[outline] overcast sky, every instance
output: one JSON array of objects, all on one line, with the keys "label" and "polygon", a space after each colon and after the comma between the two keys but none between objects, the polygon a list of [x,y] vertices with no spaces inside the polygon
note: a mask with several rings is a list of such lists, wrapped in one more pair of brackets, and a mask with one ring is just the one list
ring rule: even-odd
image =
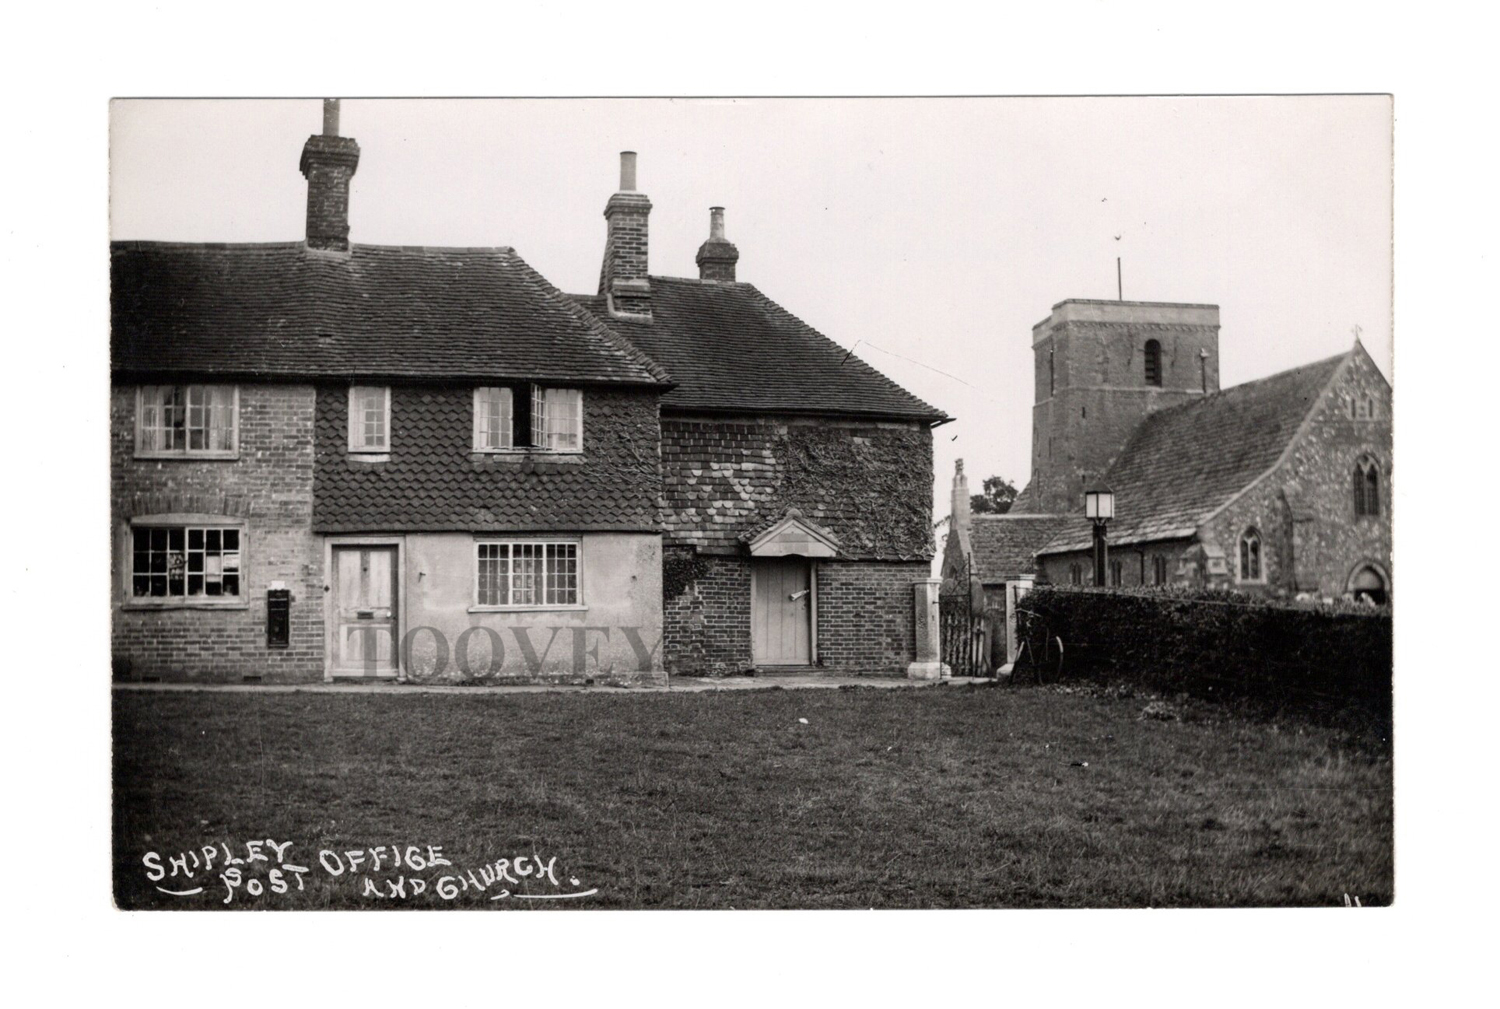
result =
[{"label": "overcast sky", "polygon": [[[707,235],[709,206],[726,206],[727,237],[739,247],[738,276],[958,421],[936,430],[937,519],[945,515],[953,460],[962,456],[974,490],[985,475],[1027,482],[1032,395],[1030,328],[1064,298],[1115,298],[1115,256],[1122,256],[1126,299],[1217,303],[1221,308],[1221,375],[1226,386],[1344,351],[1356,326],[1378,365],[1391,377],[1391,107],[1385,97],[840,100],[344,100],[341,132],[358,140],[362,154],[351,192],[351,240],[375,244],[510,246],[565,292],[594,292],[605,238],[602,209],[618,182],[618,150],[639,151],[638,188],[651,198],[650,264],[652,273],[695,278],[694,254]],[[115,101],[111,118],[111,237],[193,241],[286,241],[304,237],[305,183],[297,167],[303,141],[322,127],[319,101]]]}]

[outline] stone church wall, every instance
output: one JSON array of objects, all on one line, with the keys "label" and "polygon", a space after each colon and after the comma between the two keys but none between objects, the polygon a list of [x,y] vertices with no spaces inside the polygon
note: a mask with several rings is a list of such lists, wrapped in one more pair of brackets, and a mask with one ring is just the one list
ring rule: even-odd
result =
[{"label": "stone church wall", "polygon": [[[1307,427],[1277,471],[1264,478],[1207,524],[1205,534],[1219,541],[1229,561],[1234,589],[1282,594],[1305,592],[1327,597],[1343,596],[1352,573],[1363,564],[1373,564],[1391,578],[1392,440],[1390,388],[1366,354],[1356,353],[1326,393]],[[1377,460],[1380,471],[1378,516],[1356,516],[1353,491],[1356,462],[1366,453]],[[1251,526],[1260,530],[1265,547],[1265,585],[1248,583],[1238,577],[1239,538]],[[1350,401],[1375,400],[1375,416],[1369,420],[1352,418]]]}]

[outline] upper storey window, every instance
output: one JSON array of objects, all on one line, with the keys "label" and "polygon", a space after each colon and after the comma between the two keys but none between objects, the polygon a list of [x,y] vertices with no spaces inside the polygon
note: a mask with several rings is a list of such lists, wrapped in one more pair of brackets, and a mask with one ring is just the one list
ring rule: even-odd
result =
[{"label": "upper storey window", "polygon": [[180,457],[235,458],[238,453],[237,431],[238,389],[231,385],[162,385],[139,387],[137,400],[136,455],[142,457]]},{"label": "upper storey window", "polygon": [[349,415],[348,448],[351,453],[388,453],[390,448],[390,388],[385,386],[351,386],[349,396]]},{"label": "upper storey window", "polygon": [[583,395],[582,390],[523,385],[516,387],[484,387],[474,390],[474,450],[481,452],[502,452],[529,448],[554,452],[575,453],[582,451],[583,421]]},{"label": "upper storey window", "polygon": [[474,399],[474,450],[479,451],[496,451],[509,450],[515,447],[513,389],[500,387],[483,387],[475,390]]},{"label": "upper storey window", "polygon": [[1144,368],[1145,380],[1148,385],[1160,387],[1163,383],[1162,376],[1161,347],[1159,341],[1153,339],[1146,342],[1144,350]]}]

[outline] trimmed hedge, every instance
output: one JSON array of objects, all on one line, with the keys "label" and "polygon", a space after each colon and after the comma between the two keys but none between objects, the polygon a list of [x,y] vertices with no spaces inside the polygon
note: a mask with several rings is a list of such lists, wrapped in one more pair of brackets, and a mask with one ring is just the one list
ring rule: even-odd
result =
[{"label": "trimmed hedge", "polygon": [[[1019,632],[1028,644],[1017,667],[1043,677],[1084,678],[1134,684],[1157,691],[1250,702],[1277,715],[1302,715],[1388,740],[1391,726],[1392,626],[1389,609],[1346,605],[1312,607],[1267,601],[1233,593],[1174,590],[1111,590],[1038,587],[1022,599]],[[1055,642],[1062,641],[1060,666]],[[1040,643],[1051,642],[1050,655]]]}]

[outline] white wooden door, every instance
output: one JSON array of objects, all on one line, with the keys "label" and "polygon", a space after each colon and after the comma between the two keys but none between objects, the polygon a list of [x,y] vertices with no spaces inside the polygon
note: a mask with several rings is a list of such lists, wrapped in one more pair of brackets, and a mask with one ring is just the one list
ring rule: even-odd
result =
[{"label": "white wooden door", "polygon": [[397,632],[396,550],[394,546],[337,546],[333,548],[335,609],[334,664],[337,672],[347,675],[394,676],[397,672]]},{"label": "white wooden door", "polygon": [[752,561],[752,640],[754,661],[759,665],[811,665],[811,627],[813,597],[809,562],[801,558],[777,558]]}]

